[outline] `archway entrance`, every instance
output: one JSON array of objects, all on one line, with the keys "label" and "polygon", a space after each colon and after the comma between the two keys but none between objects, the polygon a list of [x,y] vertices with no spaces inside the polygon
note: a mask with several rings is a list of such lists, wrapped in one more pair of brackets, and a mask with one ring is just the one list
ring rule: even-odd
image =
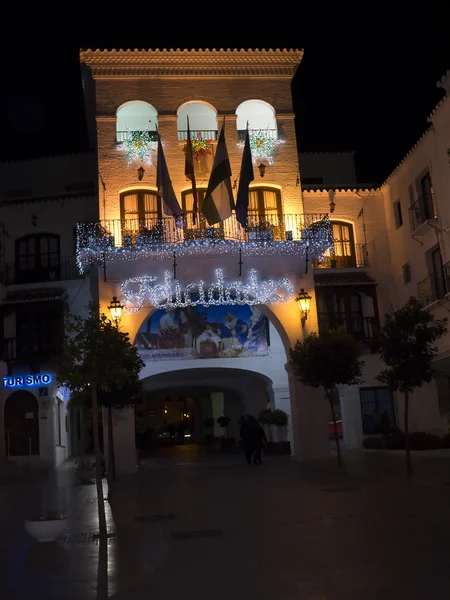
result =
[{"label": "archway entrance", "polygon": [[[178,370],[145,378],[143,400],[135,409],[137,443],[143,454],[150,453],[156,447],[173,444],[219,445],[228,449],[236,447],[239,439],[239,418],[245,414],[251,414],[257,418],[260,411],[267,407],[272,395],[272,384],[269,379],[255,372],[238,369],[208,367]],[[229,417],[224,422],[220,417]]]},{"label": "archway entrance", "polygon": [[5,403],[4,409],[5,438],[7,455],[12,456],[39,455],[39,415],[37,398],[31,393],[24,390],[20,390],[15,392],[8,397]]}]

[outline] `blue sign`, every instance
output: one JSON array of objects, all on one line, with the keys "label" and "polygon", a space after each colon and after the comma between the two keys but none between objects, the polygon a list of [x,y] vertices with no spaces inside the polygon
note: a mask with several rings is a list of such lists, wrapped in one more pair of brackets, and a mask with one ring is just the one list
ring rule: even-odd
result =
[{"label": "blue sign", "polygon": [[7,376],[3,377],[3,388],[15,388],[43,386],[47,386],[51,384],[53,379],[52,375],[47,374],[36,373],[38,374],[32,374],[13,376]]}]

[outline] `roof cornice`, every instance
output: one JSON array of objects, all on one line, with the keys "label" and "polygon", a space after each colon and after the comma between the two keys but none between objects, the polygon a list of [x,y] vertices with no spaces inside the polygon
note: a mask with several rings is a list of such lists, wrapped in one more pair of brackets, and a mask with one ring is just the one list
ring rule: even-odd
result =
[{"label": "roof cornice", "polygon": [[206,76],[235,77],[243,76],[262,77],[292,78],[303,57],[303,49],[227,49],[217,49],[191,50],[187,49],[123,50],[93,50],[89,49],[80,51],[80,62],[90,67],[95,78],[121,77],[162,76],[180,77],[191,76],[201,77]]}]

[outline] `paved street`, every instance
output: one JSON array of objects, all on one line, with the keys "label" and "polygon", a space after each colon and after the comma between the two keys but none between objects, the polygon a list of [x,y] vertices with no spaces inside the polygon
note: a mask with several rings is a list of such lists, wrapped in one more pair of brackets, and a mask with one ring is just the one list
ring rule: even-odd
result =
[{"label": "paved street", "polygon": [[[450,458],[413,456],[416,473],[411,482],[405,477],[403,456],[345,452],[345,467],[340,474],[334,461],[306,466],[285,457],[268,458],[262,467],[248,467],[239,455],[207,455],[188,445],[142,461],[138,475],[121,480],[107,509],[110,530],[116,534],[108,545],[109,595],[117,600],[145,599],[284,600],[448,600],[450,585]],[[0,598],[38,600],[96,598],[99,547],[92,537],[96,529],[95,486],[74,484],[71,464],[59,469],[56,477],[44,485],[40,478],[0,485],[1,526],[0,547],[1,571]],[[24,531],[23,520],[43,505],[62,508],[68,516],[68,534],[57,544],[35,544]]]}]

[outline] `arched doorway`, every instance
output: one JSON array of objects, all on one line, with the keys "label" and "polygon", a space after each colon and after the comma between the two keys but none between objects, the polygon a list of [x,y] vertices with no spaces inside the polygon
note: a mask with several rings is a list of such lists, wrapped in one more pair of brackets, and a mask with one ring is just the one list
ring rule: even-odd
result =
[{"label": "arched doorway", "polygon": [[13,393],[7,398],[4,407],[4,417],[6,449],[7,453],[11,456],[23,456],[27,455],[31,452],[32,455],[39,455],[39,415],[37,398],[31,393],[25,390],[21,390]]}]

